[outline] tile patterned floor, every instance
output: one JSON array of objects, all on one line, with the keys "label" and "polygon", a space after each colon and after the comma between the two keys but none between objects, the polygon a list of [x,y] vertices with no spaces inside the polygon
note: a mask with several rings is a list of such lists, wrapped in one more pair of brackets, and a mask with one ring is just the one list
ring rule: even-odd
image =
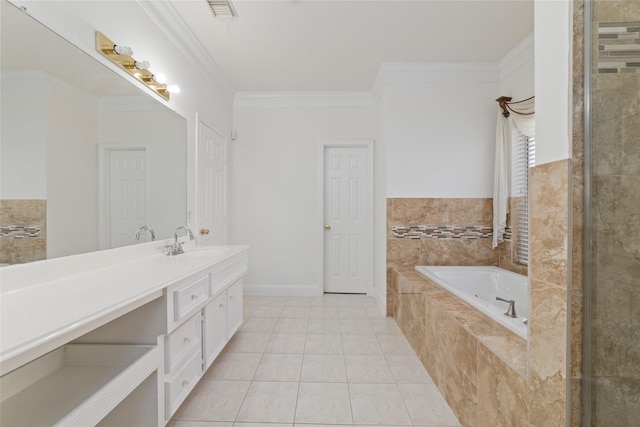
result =
[{"label": "tile patterned floor", "polygon": [[364,296],[340,295],[326,295],[321,297],[244,297],[245,323],[215,362],[175,416],[171,427],[239,427],[408,426],[460,426],[456,418],[393,319],[383,317],[372,298]]}]

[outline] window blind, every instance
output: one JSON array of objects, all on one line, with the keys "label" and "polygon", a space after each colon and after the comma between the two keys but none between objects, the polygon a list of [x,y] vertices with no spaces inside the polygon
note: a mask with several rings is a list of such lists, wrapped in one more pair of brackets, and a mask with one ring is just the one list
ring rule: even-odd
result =
[{"label": "window blind", "polygon": [[512,201],[511,216],[512,238],[512,258],[514,262],[521,264],[528,265],[529,255],[529,168],[535,165],[535,138],[526,136],[514,127],[512,134],[512,162]]}]

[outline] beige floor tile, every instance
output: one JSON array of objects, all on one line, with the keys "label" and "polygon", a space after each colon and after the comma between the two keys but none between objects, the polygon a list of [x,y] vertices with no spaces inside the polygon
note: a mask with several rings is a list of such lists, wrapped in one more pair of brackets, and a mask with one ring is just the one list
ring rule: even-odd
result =
[{"label": "beige floor tile", "polygon": [[223,352],[213,364],[204,377],[210,379],[229,380],[252,380],[262,357],[261,353],[237,353]]},{"label": "beige floor tile", "polygon": [[341,355],[323,355],[305,354],[302,367],[301,381],[306,382],[347,382],[344,357]]},{"label": "beige floor tile", "polygon": [[370,320],[352,319],[340,319],[340,330],[343,335],[373,335],[374,331],[369,321]]},{"label": "beige floor tile", "polygon": [[384,356],[346,355],[345,361],[347,376],[349,382],[370,383],[394,383],[395,381],[391,371]]},{"label": "beige floor tile", "polygon": [[374,331],[378,335],[402,335],[401,331],[394,319],[390,318],[382,318],[380,319],[370,319],[370,323]]},{"label": "beige floor tile", "polygon": [[358,295],[336,295],[336,302],[339,307],[345,307],[362,308],[364,302],[366,297]]},{"label": "beige floor tile", "polygon": [[263,353],[271,336],[269,333],[248,333],[242,332],[236,334],[227,345],[225,351],[237,353]]},{"label": "beige floor tile", "polygon": [[309,319],[307,331],[307,334],[341,334],[340,323],[338,320],[332,319]]},{"label": "beige floor tile", "polygon": [[437,388],[434,384],[398,384],[400,390],[406,406],[414,423],[418,425],[458,425],[457,419]]},{"label": "beige floor tile", "polygon": [[284,306],[280,314],[280,318],[297,319],[306,319],[309,317],[310,309],[309,307],[302,307],[288,306]]},{"label": "beige floor tile", "polygon": [[412,421],[406,409],[401,395],[395,384],[350,384],[349,385],[354,424],[386,424],[395,426],[412,425]]},{"label": "beige floor tile", "polygon": [[354,355],[383,355],[382,351],[377,339],[374,335],[343,335],[342,338],[343,350],[345,355],[349,354]]},{"label": "beige floor tile", "polygon": [[265,350],[265,353],[288,353],[303,354],[305,347],[305,342],[306,334],[287,334],[285,333],[281,334],[273,333],[269,341]]},{"label": "beige floor tile", "polygon": [[338,316],[341,320],[344,319],[358,319],[367,320],[368,318],[367,314],[364,308],[360,307],[350,307],[338,306]]},{"label": "beige floor tile", "polygon": [[338,319],[338,310],[336,306],[328,307],[311,307],[309,314],[309,319],[323,319],[334,320]]},{"label": "beige floor tile", "polygon": [[300,379],[303,358],[303,354],[264,354],[253,379],[257,381],[299,381]]},{"label": "beige floor tile", "polygon": [[242,404],[251,381],[205,380],[194,395],[185,405],[176,417],[177,419],[184,420],[221,421],[234,421]]},{"label": "beige floor tile", "polygon": [[254,381],[250,386],[237,418],[237,421],[248,422],[264,422],[293,423],[295,413],[299,382],[268,382]]},{"label": "beige floor tile", "polygon": [[278,318],[255,317],[251,317],[243,324],[240,330],[241,333],[272,333]]},{"label": "beige floor tile", "polygon": [[166,427],[234,427],[234,422],[221,422],[199,421],[181,420],[177,420],[169,423]]},{"label": "beige floor tile", "polygon": [[341,424],[348,424],[352,423],[352,418],[348,385],[343,383],[301,383],[299,391],[295,417],[295,423],[318,423]]},{"label": "beige floor tile", "polygon": [[307,332],[308,318],[298,318],[294,319],[286,318],[279,318],[276,324],[273,333],[287,333],[304,334]]},{"label": "beige floor tile", "polygon": [[278,318],[283,308],[279,306],[262,306],[255,309],[250,317],[264,318],[262,317],[271,318]]},{"label": "beige floor tile", "polygon": [[294,427],[294,425],[290,423],[252,423],[238,422],[234,424],[233,423],[233,427]]},{"label": "beige floor tile", "polygon": [[432,379],[417,356],[387,356],[386,358],[389,366],[397,383],[433,383]]},{"label": "beige floor tile", "polygon": [[407,340],[403,335],[379,335],[378,338],[379,343],[385,355],[400,355],[415,356],[415,352]]},{"label": "beige floor tile", "polygon": [[308,334],[306,337],[306,342],[304,350],[305,354],[324,354],[331,355],[329,354],[339,355],[343,354],[342,339],[340,335]]},{"label": "beige floor tile", "polygon": [[310,307],[313,299],[313,297],[287,297],[287,298],[284,305],[286,306],[293,307]]}]

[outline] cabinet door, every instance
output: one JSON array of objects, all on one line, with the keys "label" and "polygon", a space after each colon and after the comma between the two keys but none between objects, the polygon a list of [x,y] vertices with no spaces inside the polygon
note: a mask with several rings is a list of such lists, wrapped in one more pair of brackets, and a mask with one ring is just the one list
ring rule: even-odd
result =
[{"label": "cabinet door", "polygon": [[205,368],[208,368],[225,346],[228,338],[227,331],[227,293],[225,291],[205,306],[205,322],[203,334],[205,355]]},{"label": "cabinet door", "polygon": [[228,336],[230,339],[242,324],[243,320],[243,291],[242,280],[239,280],[229,287],[227,291],[228,303]]}]

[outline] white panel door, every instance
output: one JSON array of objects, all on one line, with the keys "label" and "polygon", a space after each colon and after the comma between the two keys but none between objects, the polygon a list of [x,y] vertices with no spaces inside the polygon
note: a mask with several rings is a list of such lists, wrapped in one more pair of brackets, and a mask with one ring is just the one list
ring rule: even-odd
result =
[{"label": "white panel door", "polygon": [[147,217],[146,151],[142,149],[132,150],[109,150],[109,159],[108,197],[109,203],[109,247],[114,248],[129,245],[136,243],[135,235],[139,227],[146,225]]},{"label": "white panel door", "polygon": [[368,201],[371,190],[368,148],[360,147],[324,147],[324,291],[339,293],[367,293],[371,267],[370,256],[371,250],[370,205]]},{"label": "white panel door", "polygon": [[198,152],[198,209],[199,243],[206,245],[222,244],[226,243],[226,142],[224,138],[201,121],[199,127]]}]

